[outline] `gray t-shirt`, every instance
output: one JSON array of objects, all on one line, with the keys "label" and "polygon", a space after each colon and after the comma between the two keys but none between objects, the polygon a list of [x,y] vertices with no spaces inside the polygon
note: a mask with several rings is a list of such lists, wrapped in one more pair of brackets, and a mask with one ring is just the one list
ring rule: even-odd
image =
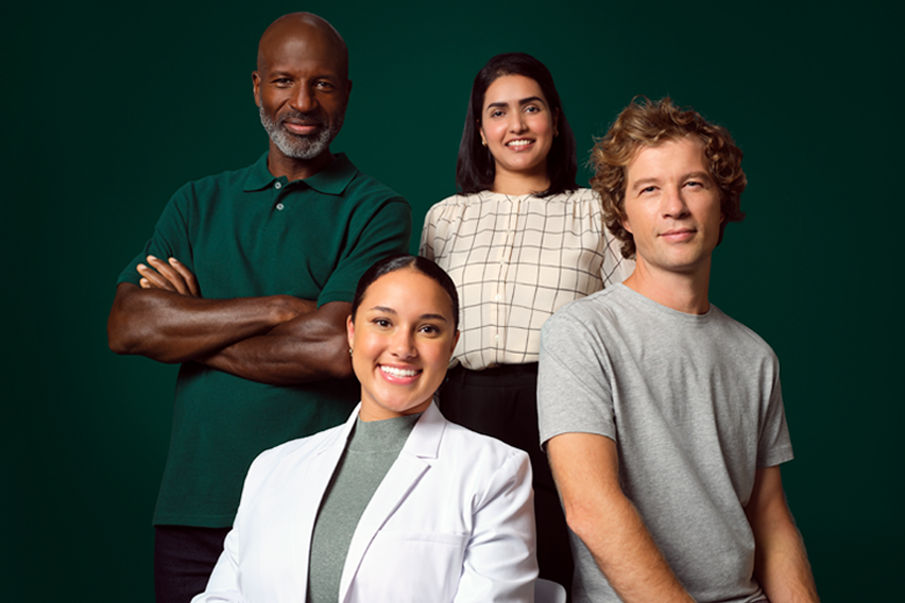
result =
[{"label": "gray t-shirt", "polygon": [[[538,390],[540,436],[542,443],[559,434],[571,432],[596,433],[613,439],[617,443],[621,487],[637,508],[661,552],[684,586],[699,601],[755,601],[765,597],[753,577],[755,541],[744,510],[750,496],[757,468],[776,465],[793,457],[783,409],[777,357],[760,337],[713,306],[705,315],[692,315],[669,309],[620,284],[569,304],[547,321],[542,332]],[[577,568],[573,590],[574,602],[619,601],[583,543],[572,533]]]}]

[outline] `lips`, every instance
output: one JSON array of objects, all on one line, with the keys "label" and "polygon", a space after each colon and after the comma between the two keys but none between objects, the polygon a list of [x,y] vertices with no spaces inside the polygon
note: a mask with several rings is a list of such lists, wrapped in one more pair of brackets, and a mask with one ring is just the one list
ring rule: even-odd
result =
[{"label": "lips", "polygon": [[406,368],[380,364],[378,367],[385,379],[391,383],[406,384],[413,382],[419,377],[422,371],[422,369]]},{"label": "lips", "polygon": [[679,228],[677,229],[673,229],[660,233],[660,237],[669,241],[676,242],[682,242],[690,239],[697,233],[696,229],[690,228]]},{"label": "lips", "polygon": [[310,135],[316,133],[321,126],[320,122],[305,122],[294,120],[284,120],[282,123],[283,127],[290,132],[297,135]]},{"label": "lips", "polygon": [[519,138],[506,142],[505,145],[507,148],[518,151],[527,148],[535,142],[533,139]]}]

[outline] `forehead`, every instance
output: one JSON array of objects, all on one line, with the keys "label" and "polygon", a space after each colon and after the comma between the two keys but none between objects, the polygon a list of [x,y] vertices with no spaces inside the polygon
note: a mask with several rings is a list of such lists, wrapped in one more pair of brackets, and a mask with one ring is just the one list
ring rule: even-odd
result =
[{"label": "forehead", "polygon": [[258,68],[263,71],[293,71],[302,69],[320,71],[337,75],[345,75],[344,54],[335,39],[322,30],[312,27],[296,26],[281,28],[272,32],[261,40],[259,47]]},{"label": "forehead", "polygon": [[536,80],[522,75],[510,74],[500,76],[492,82],[486,91],[483,105],[485,108],[492,103],[502,102],[506,103],[515,102],[525,98],[538,97],[546,101],[540,86]]},{"label": "forehead", "polygon": [[410,313],[418,315],[429,313],[440,314],[452,320],[452,301],[444,288],[432,278],[411,267],[406,267],[383,275],[374,281],[365,292],[359,309],[366,310],[376,306],[390,307],[399,314]]},{"label": "forehead", "polygon": [[682,138],[667,140],[655,145],[642,145],[636,152],[626,167],[626,179],[629,186],[631,182],[641,179],[654,178],[664,178],[696,172],[702,172],[709,173],[709,167],[704,152],[704,144],[700,139],[694,136],[686,136]]}]

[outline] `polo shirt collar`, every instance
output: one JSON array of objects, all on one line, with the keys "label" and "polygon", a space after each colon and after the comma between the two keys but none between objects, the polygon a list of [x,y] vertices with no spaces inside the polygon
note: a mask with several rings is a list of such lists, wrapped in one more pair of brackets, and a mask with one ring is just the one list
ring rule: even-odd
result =
[{"label": "polo shirt collar", "polygon": [[[302,181],[310,187],[322,193],[340,195],[357,174],[357,170],[344,153],[334,155],[333,161],[318,173]],[[254,191],[268,188],[277,178],[270,173],[267,167],[267,151],[250,167],[244,185],[244,191]]]}]

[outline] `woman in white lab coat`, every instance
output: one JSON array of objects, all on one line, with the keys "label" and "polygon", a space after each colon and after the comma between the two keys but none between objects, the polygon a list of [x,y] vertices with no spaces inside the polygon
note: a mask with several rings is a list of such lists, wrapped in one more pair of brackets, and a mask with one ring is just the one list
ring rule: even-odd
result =
[{"label": "woman in white lab coat", "polygon": [[193,603],[220,601],[277,602],[356,602],[531,601],[537,572],[530,465],[526,453],[446,421],[431,400],[442,381],[458,336],[458,297],[451,279],[431,261],[415,256],[398,256],[377,263],[359,281],[347,327],[353,369],[361,385],[361,402],[344,425],[262,452],[249,469],[235,523],[205,591],[193,599]]}]

